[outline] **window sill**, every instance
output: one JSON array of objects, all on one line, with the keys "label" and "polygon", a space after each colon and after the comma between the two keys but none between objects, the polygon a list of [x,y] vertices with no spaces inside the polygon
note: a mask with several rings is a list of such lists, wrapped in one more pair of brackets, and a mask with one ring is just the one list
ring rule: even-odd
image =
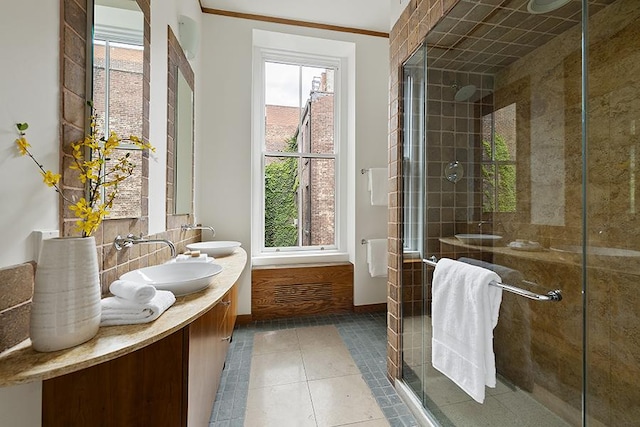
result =
[{"label": "window sill", "polygon": [[252,256],[252,266],[283,265],[308,264],[316,264],[342,262],[349,262],[349,253],[335,252],[330,253],[299,253],[285,254]]}]

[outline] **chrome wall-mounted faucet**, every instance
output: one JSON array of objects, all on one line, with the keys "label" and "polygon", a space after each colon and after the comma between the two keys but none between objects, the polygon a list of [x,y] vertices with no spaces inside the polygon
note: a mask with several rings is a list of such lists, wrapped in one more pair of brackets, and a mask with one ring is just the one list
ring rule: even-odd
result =
[{"label": "chrome wall-mounted faucet", "polygon": [[212,237],[216,237],[215,236],[216,233],[214,228],[210,226],[203,226],[200,224],[185,224],[181,226],[181,230],[184,231],[200,229],[203,230],[210,230],[212,233]]},{"label": "chrome wall-mounted faucet", "polygon": [[171,253],[171,258],[176,257],[177,253],[174,243],[169,240],[165,239],[145,239],[140,236],[136,236],[132,234],[128,234],[125,238],[119,235],[114,239],[113,245],[118,252],[124,248],[132,247],[135,244],[145,243],[149,244],[154,243],[163,243],[170,247]]},{"label": "chrome wall-mounted faucet", "polygon": [[492,221],[479,221],[478,226],[480,233],[482,233],[482,229],[484,224],[493,224]]}]

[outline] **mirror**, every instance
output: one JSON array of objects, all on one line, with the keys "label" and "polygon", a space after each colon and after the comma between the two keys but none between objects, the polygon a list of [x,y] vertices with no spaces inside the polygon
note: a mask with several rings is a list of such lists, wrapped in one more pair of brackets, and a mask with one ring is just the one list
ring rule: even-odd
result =
[{"label": "mirror", "polygon": [[167,228],[171,228],[171,218],[175,217],[174,221],[189,222],[189,218],[178,218],[178,216],[189,215],[193,213],[193,197],[194,187],[193,183],[194,143],[194,73],[177,38],[170,27],[168,27],[168,101],[167,109],[168,113],[167,140]]},{"label": "mirror", "polygon": [[[127,138],[131,135],[142,136],[143,119],[144,43],[144,15],[135,0],[95,0],[94,9],[93,62],[93,74],[92,97],[97,126],[105,136],[115,131],[121,138]],[[141,216],[142,188],[143,184],[142,165],[142,151],[133,145],[128,145],[123,143],[117,151],[128,152],[133,162],[137,165],[133,175],[119,185],[118,197],[115,199],[108,218],[136,218]],[[120,157],[119,153],[114,158]]]},{"label": "mirror", "polygon": [[175,210],[174,214],[188,214],[192,212],[193,190],[193,137],[194,131],[193,127],[194,119],[193,96],[193,91],[182,72],[178,69],[177,73],[175,123]]},{"label": "mirror", "polygon": [[[94,0],[79,3],[75,0],[61,0],[61,53],[63,65],[61,69],[61,106],[60,121],[63,127],[61,138],[62,168],[62,189],[77,199],[84,196],[83,185],[79,178],[78,174],[68,168],[73,157],[71,143],[80,140],[87,134],[89,112],[85,101],[93,99],[92,77],[93,73],[93,44]],[[118,4],[127,6],[120,9],[130,10],[134,5],[142,11],[143,55],[143,70],[139,101],[141,106],[137,116],[143,141],[148,141],[149,134],[150,54],[150,0],[121,0]],[[139,217],[118,220],[127,222],[127,228],[146,235],[148,228],[148,198],[147,194],[148,160],[148,152],[141,155],[142,164],[140,170],[142,178],[141,197],[137,198],[140,211]],[[61,212],[61,229],[64,236],[78,235],[75,229],[76,216],[68,209],[69,203],[64,200]]]},{"label": "mirror", "polygon": [[[71,143],[80,140],[87,134],[89,113],[86,101],[93,98],[93,58],[94,0],[88,0],[84,3],[79,3],[75,0],[60,0],[61,12],[61,66],[60,87],[62,102],[60,114],[60,121],[63,127],[61,146],[63,168],[61,185],[64,191],[79,198],[84,196],[83,185],[78,175],[67,168],[73,157]],[[151,9],[150,0],[122,0],[117,4],[124,5],[121,9],[130,10],[135,4],[142,11],[143,55],[143,69],[141,90],[135,92],[143,94],[138,100],[142,106],[138,116],[143,140],[149,141],[149,65],[151,32],[150,19]],[[133,219],[127,219],[129,228],[134,228],[139,232],[146,233],[148,228],[146,218],[148,214],[147,179],[149,158],[147,153],[143,151],[141,170],[142,181],[140,198],[136,198],[140,207],[140,216]],[[68,208],[68,203],[64,202],[61,212],[61,227],[63,236],[76,235],[74,214]]]}]

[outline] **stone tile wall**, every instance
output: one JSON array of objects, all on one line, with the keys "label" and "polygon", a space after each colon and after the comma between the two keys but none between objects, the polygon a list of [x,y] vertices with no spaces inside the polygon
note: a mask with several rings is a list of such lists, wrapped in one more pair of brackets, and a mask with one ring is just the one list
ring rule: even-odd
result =
[{"label": "stone tile wall", "polygon": [[401,269],[399,268],[402,254],[401,230],[402,226],[402,181],[402,132],[403,124],[401,111],[402,107],[402,65],[423,41],[429,31],[459,0],[411,0],[390,33],[390,67],[391,73],[389,81],[390,94],[389,103],[389,153],[388,151],[390,189],[388,235],[389,242],[388,309],[388,319],[387,374],[392,380],[400,376],[400,302]]},{"label": "stone tile wall", "polygon": [[29,319],[34,278],[34,266],[31,262],[0,269],[0,352],[19,343],[28,337],[29,327]]}]

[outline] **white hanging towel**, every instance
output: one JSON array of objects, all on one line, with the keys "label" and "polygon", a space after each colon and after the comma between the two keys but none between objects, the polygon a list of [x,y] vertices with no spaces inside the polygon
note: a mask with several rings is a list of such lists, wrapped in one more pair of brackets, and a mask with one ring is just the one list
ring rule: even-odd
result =
[{"label": "white hanging towel", "polygon": [[387,168],[370,168],[368,176],[368,190],[370,191],[371,205],[376,206],[388,206],[388,173]]},{"label": "white hanging towel", "polygon": [[497,323],[502,295],[502,288],[488,285],[492,281],[501,282],[501,278],[494,272],[480,267],[444,258],[437,262],[434,273],[432,285],[432,363],[435,369],[443,373],[479,403],[483,403],[485,396],[485,386],[496,387],[496,379],[495,356],[493,350],[493,330]]},{"label": "white hanging towel", "polygon": [[369,239],[367,245],[367,261],[369,268],[369,272],[372,277],[378,277],[387,276],[387,239]]}]

